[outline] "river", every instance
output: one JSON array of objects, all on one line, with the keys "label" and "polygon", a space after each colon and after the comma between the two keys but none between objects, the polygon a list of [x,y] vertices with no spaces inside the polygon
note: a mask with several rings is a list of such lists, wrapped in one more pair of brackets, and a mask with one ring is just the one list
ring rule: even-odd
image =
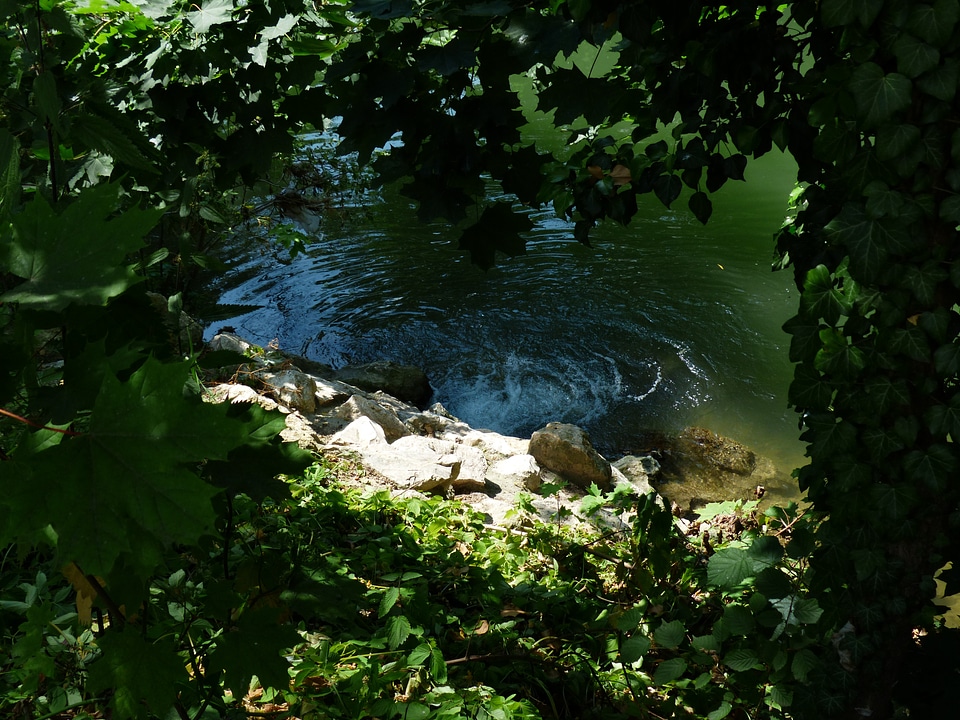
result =
[{"label": "river", "polygon": [[335,366],[385,359],[424,368],[435,390],[435,400],[472,426],[523,437],[552,419],[588,428],[596,445],[610,457],[631,447],[640,430],[674,430],[697,424],[746,443],[788,472],[803,461],[795,413],[787,407],[786,390],[793,370],[787,358],[789,340],[780,327],[793,314],[798,298],[790,272],[772,273],[773,235],[782,220],[796,171],[790,159],[773,153],[749,164],[745,183],[728,183],[714,198],[714,215],[706,227],[699,223],[679,200],[669,211],[652,195],[641,197],[641,209],[628,229],[611,223],[595,229],[591,249],[572,240],[572,226],[546,210],[530,212],[535,224],[524,256],[498,258],[498,266],[488,272],[473,266],[456,246],[456,232],[444,224],[421,224],[410,202],[391,189],[347,211],[343,221],[325,221],[308,242],[308,252],[287,264],[276,263],[270,254],[252,253],[230,273],[220,301],[259,305],[258,309],[213,325],[207,333],[228,324],[244,337],[263,345],[276,338],[283,350]]}]

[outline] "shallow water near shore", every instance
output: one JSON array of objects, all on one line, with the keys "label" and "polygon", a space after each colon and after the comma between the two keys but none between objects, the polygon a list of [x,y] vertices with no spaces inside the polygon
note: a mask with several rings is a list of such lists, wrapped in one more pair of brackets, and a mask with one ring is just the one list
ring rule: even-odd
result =
[{"label": "shallow water near shore", "polygon": [[423,367],[435,389],[434,399],[471,426],[523,437],[550,421],[571,422],[589,430],[595,445],[610,457],[638,450],[637,439],[646,430],[673,432],[690,425],[704,426],[745,443],[778,465],[783,486],[767,488],[776,496],[795,497],[788,473],[803,460],[795,413],[787,407],[786,390],[793,370],[787,358],[789,339],[779,328],[793,314],[797,299],[791,272],[772,273],[773,235],[782,220],[796,170],[789,159],[771,154],[748,166],[746,183],[730,183],[714,197],[714,217],[704,227],[686,209],[683,197],[668,211],[652,195],[641,198],[641,209],[629,228],[608,224],[594,230],[592,249],[573,242],[571,224],[555,218],[549,210],[530,211],[535,224],[524,256],[498,259],[498,267],[484,273],[456,248],[457,231],[443,224],[421,225],[409,201],[390,190],[360,208],[347,209],[344,223],[326,222],[308,242],[309,253],[284,266],[267,254],[253,253],[229,275],[220,301],[259,305],[259,309],[212,325],[207,335],[225,324],[260,345],[276,339],[283,350],[337,367],[382,359]]}]

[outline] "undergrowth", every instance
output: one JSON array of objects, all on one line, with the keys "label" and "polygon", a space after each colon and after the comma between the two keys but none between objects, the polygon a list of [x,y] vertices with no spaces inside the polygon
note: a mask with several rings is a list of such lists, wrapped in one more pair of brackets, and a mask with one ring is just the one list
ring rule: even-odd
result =
[{"label": "undergrowth", "polygon": [[[0,641],[0,714],[10,718],[101,717],[109,704],[132,716],[188,719],[253,716],[312,718],[559,718],[776,717],[789,703],[790,683],[805,679],[815,663],[799,630],[818,618],[816,603],[803,597],[799,545],[807,532],[795,509],[771,511],[780,521],[738,508],[719,508],[741,514],[740,534],[724,549],[682,535],[654,497],[588,495],[579,512],[583,519],[613,503],[631,514],[630,527],[616,531],[527,522],[520,510],[514,529],[493,528],[467,506],[437,498],[394,498],[387,491],[365,492],[351,484],[359,469],[347,461],[326,459],[287,481],[288,497],[255,499],[243,494],[224,500],[218,536],[208,538],[206,556],[186,553],[167,557],[165,573],[152,581],[149,603],[124,615],[96,600],[96,588],[41,553],[25,564],[8,555],[0,568],[2,637]],[[142,667],[110,668],[99,662],[102,647],[119,643],[140,643],[144,659]],[[162,680],[178,688],[175,699],[150,691]],[[118,633],[111,630],[122,616],[129,627]],[[795,634],[794,644],[774,641]]]}]

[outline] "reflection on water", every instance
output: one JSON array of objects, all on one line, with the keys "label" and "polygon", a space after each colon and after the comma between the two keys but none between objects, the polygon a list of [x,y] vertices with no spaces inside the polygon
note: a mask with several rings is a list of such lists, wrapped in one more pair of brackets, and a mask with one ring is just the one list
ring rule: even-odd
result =
[{"label": "reflection on water", "polygon": [[469,424],[523,437],[552,419],[587,427],[598,447],[610,454],[633,446],[632,439],[643,429],[675,430],[696,423],[741,440],[789,470],[801,459],[794,414],[785,405],[791,369],[787,359],[788,339],[779,328],[795,309],[792,274],[771,272],[772,236],[782,219],[795,171],[785,159],[771,156],[748,167],[748,182],[725,188],[715,199],[714,219],[705,228],[678,202],[672,212],[648,195],[630,228],[608,225],[595,231],[593,249],[573,243],[571,227],[545,211],[536,212],[526,256],[506,259],[488,273],[473,267],[455,245],[456,230],[420,224],[407,201],[396,195],[375,203],[342,228],[328,228],[309,245],[311,253],[283,266],[257,256],[235,270],[235,282],[223,293],[222,302],[260,304],[260,309],[228,321],[241,334],[260,344],[278,338],[281,348],[335,366],[384,359],[421,366],[432,380],[436,399]]}]

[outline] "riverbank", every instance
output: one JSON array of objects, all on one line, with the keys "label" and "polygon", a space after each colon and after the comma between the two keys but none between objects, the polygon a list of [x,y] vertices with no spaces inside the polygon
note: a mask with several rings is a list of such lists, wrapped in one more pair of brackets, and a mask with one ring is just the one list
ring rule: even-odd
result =
[{"label": "riverbank", "polygon": [[[471,427],[449,413],[440,403],[425,407],[430,395],[428,378],[417,368],[380,362],[334,370],[321,364],[251,344],[233,333],[218,333],[208,344],[209,350],[233,357],[237,362],[212,373],[211,400],[256,403],[285,412],[287,427],[282,436],[306,449],[351,454],[369,471],[362,482],[402,495],[423,493],[459,498],[485,514],[493,524],[507,523],[515,515],[520,496],[529,497],[529,505],[544,521],[570,514],[594,485],[600,491],[644,494],[653,490],[670,502],[677,515],[687,515],[710,502],[762,500],[768,484],[782,485],[785,473],[744,445],[703,428],[688,428],[679,434],[649,433],[639,436],[633,453],[608,459],[597,452],[589,435],[572,424],[550,422],[525,439]],[[600,520],[614,526],[623,520],[611,515]],[[556,490],[557,496],[544,497],[542,488]]]}]

